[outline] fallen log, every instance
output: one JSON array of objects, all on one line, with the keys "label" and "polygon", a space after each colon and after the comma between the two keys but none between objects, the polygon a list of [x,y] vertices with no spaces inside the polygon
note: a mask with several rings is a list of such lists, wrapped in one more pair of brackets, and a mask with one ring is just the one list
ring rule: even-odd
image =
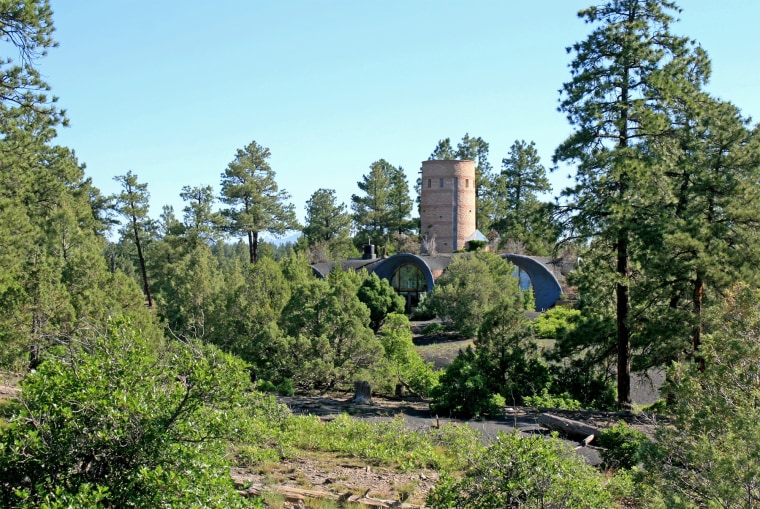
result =
[{"label": "fallen log", "polygon": [[600,429],[582,422],[565,418],[552,414],[545,413],[537,416],[537,421],[541,426],[560,433],[571,438],[581,440],[588,439],[588,437],[598,437],[601,431]]},{"label": "fallen log", "polygon": [[302,501],[306,499],[314,499],[333,500],[341,502],[348,502],[367,507],[371,507],[385,509],[397,508],[410,509],[423,509],[423,506],[391,500],[379,499],[366,496],[366,492],[364,495],[358,495],[348,492],[341,495],[329,492],[304,489],[288,486],[270,486],[266,487],[260,484],[252,484],[246,488],[238,490],[239,494],[245,497],[256,496],[261,496],[265,490],[271,490],[283,496],[287,501],[292,502]]}]

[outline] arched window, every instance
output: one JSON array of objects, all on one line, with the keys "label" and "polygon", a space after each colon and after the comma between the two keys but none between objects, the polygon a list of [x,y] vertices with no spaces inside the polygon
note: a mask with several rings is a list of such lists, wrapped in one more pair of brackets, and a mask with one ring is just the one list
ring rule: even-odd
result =
[{"label": "arched window", "polygon": [[395,270],[391,279],[391,285],[397,293],[406,299],[406,312],[409,312],[419,304],[420,296],[427,292],[427,281],[425,276],[414,264],[405,264],[400,266]]}]

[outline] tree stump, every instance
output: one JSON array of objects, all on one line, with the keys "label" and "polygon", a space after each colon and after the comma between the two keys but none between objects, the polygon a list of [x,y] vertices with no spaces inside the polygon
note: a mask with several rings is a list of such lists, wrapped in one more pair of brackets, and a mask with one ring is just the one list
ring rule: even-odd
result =
[{"label": "tree stump", "polygon": [[401,383],[397,383],[395,387],[395,397],[402,399],[406,396],[406,386]]},{"label": "tree stump", "polygon": [[354,384],[355,391],[355,395],[352,401],[353,403],[364,404],[368,404],[372,402],[371,393],[371,384],[367,381],[355,381]]}]

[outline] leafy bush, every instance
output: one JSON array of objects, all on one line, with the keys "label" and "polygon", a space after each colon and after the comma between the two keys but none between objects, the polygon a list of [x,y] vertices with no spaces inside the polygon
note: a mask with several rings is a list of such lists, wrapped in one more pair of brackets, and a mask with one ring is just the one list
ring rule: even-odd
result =
[{"label": "leafy bush", "polygon": [[162,347],[155,347],[126,322],[116,322],[104,336],[80,343],[72,340],[66,347],[51,351],[45,361],[22,381],[22,406],[8,428],[0,432],[0,501],[3,507],[69,507],[73,506],[138,507],[197,507],[199,500],[213,507],[236,507],[241,505],[224,462],[224,438],[233,432],[234,420],[229,418],[241,404],[250,384],[243,362],[212,347],[192,341],[173,341]]},{"label": "leafy bush", "polygon": [[548,339],[553,339],[564,338],[566,334],[574,329],[580,318],[581,314],[579,310],[573,309],[563,306],[556,306],[539,315],[533,322],[535,333],[539,338]]},{"label": "leafy bush", "polygon": [[438,384],[438,373],[434,371],[432,363],[426,363],[417,352],[414,346],[408,318],[404,314],[392,313],[386,318],[386,322],[379,334],[379,338],[384,350],[384,359],[383,366],[376,370],[376,374],[382,377],[381,383],[389,384],[394,388],[397,383],[405,384],[420,396],[428,396],[433,388]]},{"label": "leafy bush", "polygon": [[[425,302],[425,307],[464,336],[472,336],[477,334],[484,315],[502,303],[504,298],[516,299],[522,302],[517,278],[513,277],[514,267],[507,261],[495,254],[485,251],[479,251],[454,257],[444,273],[436,282],[435,287]],[[521,302],[519,308],[524,309]]]},{"label": "leafy bush", "polygon": [[603,448],[601,452],[601,456],[605,466],[611,469],[630,469],[639,464],[642,458],[643,445],[648,441],[646,435],[632,427],[628,426],[624,421],[619,421],[617,424],[610,428],[602,430],[598,439],[598,445]]},{"label": "leafy bush", "polygon": [[583,408],[580,402],[574,399],[566,392],[559,395],[550,394],[548,388],[544,388],[540,395],[529,396],[523,397],[524,405],[539,408],[548,408],[568,410],[579,410]]},{"label": "leafy bush", "polygon": [[530,509],[535,508],[574,509],[614,507],[612,497],[607,490],[604,476],[585,463],[583,459],[556,437],[521,436],[516,432],[511,434],[501,434],[493,445],[489,447],[473,462],[473,466],[459,482],[447,477],[430,493],[427,502],[432,509],[466,508],[472,509],[515,508]]},{"label": "leafy bush", "polygon": [[469,347],[465,350],[461,350],[440,378],[438,386],[432,390],[431,413],[436,414],[464,418],[477,417],[487,415],[499,415],[502,411],[501,407],[495,404],[490,386],[478,363],[475,351]]},{"label": "leafy bush", "polygon": [[432,322],[434,323],[430,323],[423,328],[422,333],[426,335],[432,335],[439,334],[443,333],[445,329],[441,323],[437,322]]}]

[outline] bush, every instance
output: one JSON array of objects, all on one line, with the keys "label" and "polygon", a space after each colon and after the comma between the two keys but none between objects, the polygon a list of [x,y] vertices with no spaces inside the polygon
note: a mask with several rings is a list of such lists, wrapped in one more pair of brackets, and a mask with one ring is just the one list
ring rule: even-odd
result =
[{"label": "bush", "polygon": [[557,306],[548,310],[537,317],[533,323],[535,332],[537,337],[545,339],[555,339],[564,338],[566,334],[574,329],[579,320],[581,315],[581,311],[562,306]]},{"label": "bush", "polygon": [[632,427],[628,426],[624,421],[620,421],[611,428],[602,431],[598,439],[598,445],[603,448],[601,452],[602,459],[606,468],[615,469],[630,469],[639,464],[642,458],[643,445],[648,441],[646,435]]},{"label": "bush", "polygon": [[401,383],[406,385],[417,394],[423,396],[428,396],[433,388],[438,384],[438,374],[434,371],[432,363],[426,363],[416,350],[413,343],[413,339],[408,318],[404,314],[392,313],[387,316],[386,321],[379,335],[380,342],[384,351],[383,361],[378,374],[383,378],[380,382],[395,388],[396,383]]},{"label": "bush", "polygon": [[501,415],[502,409],[494,399],[487,380],[478,365],[475,351],[469,347],[465,351],[460,350],[457,356],[440,377],[439,384],[432,392],[431,412],[434,414],[451,416],[461,418],[469,418],[487,415]]},{"label": "bush", "polygon": [[472,469],[466,472],[464,478],[458,482],[446,477],[430,494],[426,503],[433,509],[465,508],[472,509],[514,508],[530,509],[534,508],[575,509],[613,507],[612,497],[606,489],[605,477],[590,466],[568,446],[555,437],[521,436],[517,432],[510,434],[501,434],[495,443],[477,458]]},{"label": "bush", "polygon": [[540,395],[529,396],[523,397],[524,405],[539,408],[548,408],[568,410],[579,410],[583,408],[580,402],[574,399],[567,393],[556,395],[550,394],[548,389],[544,388]]},{"label": "bush", "polygon": [[224,462],[224,438],[233,432],[234,420],[229,417],[241,404],[250,384],[247,372],[242,362],[212,347],[195,342],[174,341],[156,348],[126,322],[112,324],[106,335],[84,342],[71,341],[66,347],[51,351],[37,370],[22,379],[22,406],[8,428],[0,432],[0,503],[4,507],[70,507],[74,506],[109,507],[197,507],[198,500],[212,507],[236,507],[241,505]]},{"label": "bush", "polygon": [[445,330],[442,324],[438,322],[430,323],[423,328],[422,333],[425,335],[431,335],[440,334],[444,332]]},{"label": "bush", "polygon": [[568,397],[578,401],[583,408],[606,410],[616,409],[616,391],[613,378],[582,361],[574,362],[566,366],[552,366],[550,370],[553,379],[549,392],[556,395],[552,388],[561,388]]}]

